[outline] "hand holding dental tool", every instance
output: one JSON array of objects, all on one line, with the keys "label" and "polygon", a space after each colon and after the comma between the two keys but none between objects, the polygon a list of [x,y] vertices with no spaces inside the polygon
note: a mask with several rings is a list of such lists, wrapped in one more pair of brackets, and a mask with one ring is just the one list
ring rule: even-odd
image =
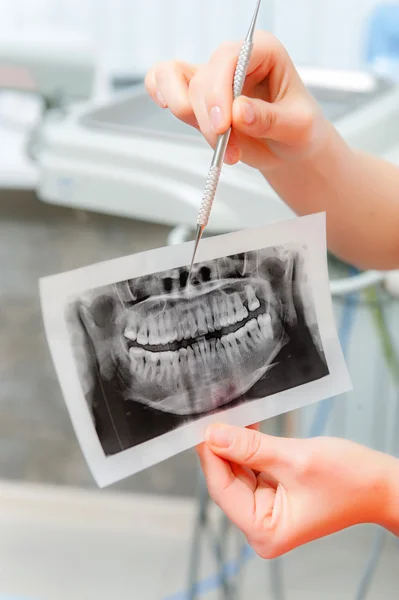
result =
[{"label": "hand holding dental tool", "polygon": [[[188,283],[190,283],[191,274],[198,246],[206,226],[207,226],[218,185],[225,156],[231,133],[231,126],[227,131],[218,138],[207,180],[197,220],[197,228],[194,249],[189,272]],[[234,77],[233,88],[234,100],[241,95],[245,81],[253,47],[253,42],[255,29],[261,3],[261,0],[258,0],[249,30],[242,47],[239,55]]]}]

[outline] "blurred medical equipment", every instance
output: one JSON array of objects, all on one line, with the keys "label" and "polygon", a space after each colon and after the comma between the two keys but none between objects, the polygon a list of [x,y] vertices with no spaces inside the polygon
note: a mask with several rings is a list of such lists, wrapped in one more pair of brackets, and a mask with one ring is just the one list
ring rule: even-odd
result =
[{"label": "blurred medical equipment", "polygon": [[[88,210],[119,215],[179,227],[171,236],[171,243],[191,239],[192,225],[196,218],[203,189],[204,175],[208,170],[211,151],[199,133],[154,104],[141,86],[120,92],[108,101],[94,101],[71,111],[62,122],[47,125],[43,145],[38,155],[39,180],[38,194],[42,201]],[[399,163],[399,89],[391,82],[365,72],[344,72],[303,68],[299,70],[308,87],[349,144]],[[207,231],[215,233],[240,229],[292,216],[291,212],[259,173],[243,164],[225,168],[219,183],[217,201],[214,205]]]},{"label": "blurred medical equipment", "polygon": [[[219,136],[208,175],[197,220],[197,227],[193,253],[188,277],[188,281],[190,281],[191,272],[199,242],[208,223],[212,207],[215,197],[227,148],[231,134],[231,127],[222,135]],[[258,0],[252,20],[246,37],[239,54],[233,82],[233,98],[235,99],[242,95],[242,93],[252,52],[254,35],[261,2],[261,0]]]},{"label": "blurred medical equipment", "polygon": [[[110,91],[109,78],[99,58],[98,52],[92,45],[73,37],[62,38],[58,33],[57,37],[52,36],[36,38],[23,36],[0,40],[0,122],[7,124],[7,120],[26,127],[25,146],[27,156],[32,159],[36,158],[38,149],[41,145],[41,135],[48,122],[57,122],[66,116],[70,106],[89,101],[92,97],[101,98],[107,97]],[[31,119],[25,117],[27,112],[32,115]]]},{"label": "blurred medical equipment", "polygon": [[94,49],[86,43],[80,43],[75,40],[61,39],[32,39],[26,38],[7,40],[0,40],[0,87],[35,93],[42,97],[47,105],[51,107],[78,101],[85,101],[92,97],[94,89],[98,83],[97,67],[98,63],[97,55]]}]

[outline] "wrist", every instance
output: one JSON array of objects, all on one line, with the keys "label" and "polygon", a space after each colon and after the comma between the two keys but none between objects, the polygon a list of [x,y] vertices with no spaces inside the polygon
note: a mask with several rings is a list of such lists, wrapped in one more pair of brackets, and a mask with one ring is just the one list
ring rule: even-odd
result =
[{"label": "wrist", "polygon": [[341,181],[350,170],[356,157],[355,153],[347,144],[332,124],[322,116],[315,125],[315,129],[312,135],[312,141],[305,151],[293,156],[289,159],[279,160],[270,167],[266,166],[260,170],[262,174],[269,182],[283,197],[287,196],[288,203],[290,204],[291,188],[295,190],[295,197],[299,188],[302,192],[301,196],[306,196],[307,192],[321,185],[328,185],[337,180]]}]

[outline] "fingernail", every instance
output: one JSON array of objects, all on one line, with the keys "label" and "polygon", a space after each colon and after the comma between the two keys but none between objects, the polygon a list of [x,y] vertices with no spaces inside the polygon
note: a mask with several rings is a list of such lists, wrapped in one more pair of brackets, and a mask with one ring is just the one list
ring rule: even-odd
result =
[{"label": "fingernail", "polygon": [[207,429],[206,436],[206,440],[210,445],[221,448],[226,448],[230,446],[233,440],[232,433],[226,428],[222,426],[212,426]]},{"label": "fingernail", "polygon": [[247,102],[243,104],[242,110],[243,118],[245,123],[249,125],[253,124],[255,120],[256,117],[254,108],[251,103]]},{"label": "fingernail", "polygon": [[166,106],[166,103],[162,95],[158,90],[156,93],[156,99],[158,104],[163,108],[167,107]]},{"label": "fingernail", "polygon": [[225,161],[228,163],[237,163],[240,158],[240,154],[238,150],[234,148],[228,148],[225,155]]},{"label": "fingernail", "polygon": [[218,131],[221,128],[222,124],[222,112],[219,106],[215,106],[210,110],[210,114],[211,124],[214,131]]}]

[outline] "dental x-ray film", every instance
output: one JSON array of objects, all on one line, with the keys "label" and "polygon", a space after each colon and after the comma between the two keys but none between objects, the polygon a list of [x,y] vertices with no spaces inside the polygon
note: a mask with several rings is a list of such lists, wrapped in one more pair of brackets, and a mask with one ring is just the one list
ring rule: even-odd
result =
[{"label": "dental x-ray film", "polygon": [[57,373],[76,433],[85,456],[98,485],[105,486],[155,464],[203,441],[206,426],[215,421],[245,426],[349,390],[350,381],[336,332],[329,289],[324,213],[202,240],[189,286],[187,262],[192,253],[192,243],[168,247],[110,261],[42,279],[40,283],[43,316],[48,341]]}]

